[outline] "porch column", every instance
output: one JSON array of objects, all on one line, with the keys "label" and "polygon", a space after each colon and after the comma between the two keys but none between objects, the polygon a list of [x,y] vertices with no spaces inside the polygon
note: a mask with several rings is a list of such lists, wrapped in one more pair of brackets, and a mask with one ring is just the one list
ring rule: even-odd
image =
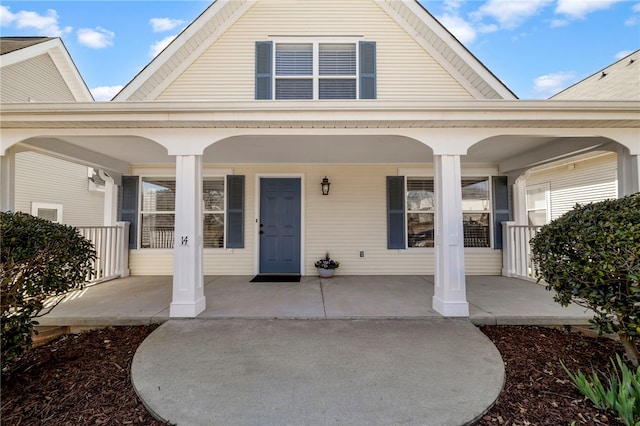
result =
[{"label": "porch column", "polygon": [[102,170],[98,171],[100,177],[105,181],[105,187],[103,207],[103,226],[112,226],[116,224],[117,220],[117,196],[118,190],[113,178],[108,174]]},{"label": "porch column", "polygon": [[527,225],[528,223],[527,213],[526,206],[526,182],[527,174],[523,174],[517,178],[513,184],[514,220],[515,224],[520,225]]},{"label": "porch column", "polygon": [[638,155],[631,155],[629,149],[625,148],[617,151],[618,173],[618,197],[623,197],[640,191],[640,160]]},{"label": "porch column", "polygon": [[469,309],[466,297],[466,291],[464,261],[464,247],[460,155],[434,155],[435,187],[435,286],[433,300],[433,307],[436,311],[445,316],[460,317],[469,315]]},{"label": "porch column", "polygon": [[202,155],[176,155],[176,162],[175,227],[174,234],[174,252],[173,297],[170,307],[170,317],[195,317],[205,309],[205,301],[203,283],[203,255],[202,226],[203,216],[202,193]]},{"label": "porch column", "polygon": [[6,212],[7,211],[15,211],[15,153],[12,149],[8,149],[4,155],[0,156],[0,211]]}]

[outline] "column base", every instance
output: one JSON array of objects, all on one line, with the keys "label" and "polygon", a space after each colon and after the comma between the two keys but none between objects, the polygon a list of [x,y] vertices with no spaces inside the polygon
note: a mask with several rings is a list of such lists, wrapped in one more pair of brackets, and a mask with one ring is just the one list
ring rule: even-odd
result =
[{"label": "column base", "polygon": [[202,297],[193,303],[184,303],[172,302],[170,305],[170,318],[195,318],[199,314],[205,310],[206,306],[206,298]]},{"label": "column base", "polygon": [[442,315],[446,317],[469,317],[469,304],[465,301],[444,301],[440,299],[433,295],[432,304],[433,309]]}]

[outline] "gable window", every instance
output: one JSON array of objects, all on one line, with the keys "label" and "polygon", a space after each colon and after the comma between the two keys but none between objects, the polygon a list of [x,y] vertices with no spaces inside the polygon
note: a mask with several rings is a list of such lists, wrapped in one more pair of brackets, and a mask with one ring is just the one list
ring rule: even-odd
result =
[{"label": "gable window", "polygon": [[313,40],[296,41],[256,42],[256,99],[295,100],[322,100],[375,99],[375,42],[336,41],[324,42]]},{"label": "gable window", "polygon": [[[435,226],[434,222],[435,212],[434,178],[410,178],[406,182],[407,247],[433,247]],[[464,247],[490,247],[490,226],[491,206],[489,184],[489,178],[484,177],[480,178],[462,178],[462,200],[464,243]]]}]

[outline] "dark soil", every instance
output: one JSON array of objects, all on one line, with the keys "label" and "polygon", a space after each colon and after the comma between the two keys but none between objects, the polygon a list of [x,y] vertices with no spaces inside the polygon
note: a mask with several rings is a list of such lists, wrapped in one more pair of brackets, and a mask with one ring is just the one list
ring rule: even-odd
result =
[{"label": "dark soil", "polygon": [[[156,326],[120,327],[64,336],[53,342],[28,351],[16,366],[14,376],[2,379],[2,425],[160,425],[165,424],[152,418],[135,394],[130,382],[130,367],[136,348]],[[621,425],[612,415],[598,411],[571,385],[559,363],[561,359],[572,370],[580,369],[590,372],[592,367],[606,372],[610,364],[609,358],[616,352],[623,354],[622,346],[610,339],[589,337],[563,330],[537,327],[486,326],[480,328],[495,344],[503,356],[507,375],[505,387],[496,404],[477,424],[483,426],[570,425],[574,420],[576,425]]]}]

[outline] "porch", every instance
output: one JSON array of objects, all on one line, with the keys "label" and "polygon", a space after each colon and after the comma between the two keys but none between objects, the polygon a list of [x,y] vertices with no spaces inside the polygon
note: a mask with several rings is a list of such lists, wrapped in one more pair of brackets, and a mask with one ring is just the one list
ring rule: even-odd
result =
[{"label": "porch", "polygon": [[[204,292],[207,302],[206,309],[198,315],[197,319],[228,319],[232,318],[279,319],[377,319],[396,318],[413,319],[442,317],[432,307],[434,288],[434,277],[413,275],[401,276],[346,276],[338,275],[330,280],[312,276],[303,277],[299,283],[250,283],[251,276],[205,276]],[[53,311],[39,319],[41,326],[63,326],[73,328],[116,325],[138,325],[168,321],[172,292],[172,276],[131,276],[91,286],[69,294]],[[553,294],[538,284],[518,279],[498,276],[466,276],[466,288],[470,311],[469,321],[477,325],[490,324],[507,325],[575,325],[588,324],[589,313],[579,306],[562,307],[553,301]]]}]

